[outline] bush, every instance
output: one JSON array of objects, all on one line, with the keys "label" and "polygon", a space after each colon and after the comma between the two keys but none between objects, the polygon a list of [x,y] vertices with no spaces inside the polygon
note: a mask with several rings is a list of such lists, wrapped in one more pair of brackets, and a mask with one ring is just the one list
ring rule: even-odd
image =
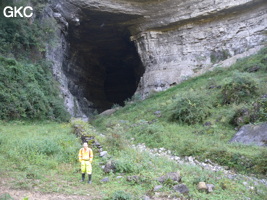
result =
[{"label": "bush", "polygon": [[210,114],[210,111],[209,100],[205,97],[195,94],[190,94],[183,97],[179,97],[171,108],[169,119],[171,121],[179,122],[181,123],[185,123],[189,125],[203,122]]},{"label": "bush", "polygon": [[233,76],[232,77],[225,80],[226,84],[224,85],[223,85],[221,93],[222,99],[222,103],[224,104],[239,103],[246,100],[247,99],[252,97],[258,93],[258,86],[257,82],[253,79],[252,75],[247,73],[234,72]]},{"label": "bush", "polygon": [[267,174],[267,150],[265,149],[263,149],[262,152],[259,153],[254,160],[255,164],[253,168],[256,173]]},{"label": "bush", "polygon": [[111,199],[112,200],[131,200],[132,198],[132,196],[124,191],[115,191],[112,196]]},{"label": "bush", "polygon": [[239,126],[239,127],[246,124],[258,122],[263,121],[261,122],[267,121],[267,99],[264,94],[264,96],[260,98],[259,98],[254,102],[250,105],[248,105],[239,109],[237,109],[234,115],[230,121],[230,124],[237,126]]}]

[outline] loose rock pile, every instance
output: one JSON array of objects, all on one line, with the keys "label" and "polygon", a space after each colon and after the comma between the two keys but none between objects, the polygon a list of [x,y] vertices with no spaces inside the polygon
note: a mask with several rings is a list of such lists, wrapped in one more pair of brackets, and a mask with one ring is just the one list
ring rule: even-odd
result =
[{"label": "loose rock pile", "polygon": [[243,178],[241,179],[247,179],[248,181],[252,181],[256,184],[260,184],[258,183],[265,184],[267,187],[267,180],[265,179],[258,179],[254,177],[244,176],[246,175],[237,174],[233,171],[229,170],[229,167],[225,166],[221,166],[214,163],[211,160],[207,159],[203,162],[198,161],[195,157],[189,156],[190,157],[185,156],[184,158],[174,155],[171,151],[164,148],[154,148],[152,149],[148,148],[144,143],[142,144],[132,145],[133,148],[141,151],[145,151],[156,156],[162,156],[166,158],[168,158],[178,163],[179,164],[188,164],[196,166],[200,166],[202,169],[209,170],[216,172],[221,172],[226,175],[229,179],[236,180]]}]

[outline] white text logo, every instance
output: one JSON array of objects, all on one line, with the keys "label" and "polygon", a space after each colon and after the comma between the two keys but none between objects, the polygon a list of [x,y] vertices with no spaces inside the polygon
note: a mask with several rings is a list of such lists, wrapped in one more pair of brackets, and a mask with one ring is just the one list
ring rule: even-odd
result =
[{"label": "white text logo", "polygon": [[17,8],[16,6],[12,7],[10,6],[8,6],[4,8],[3,12],[4,16],[8,18],[13,17],[24,17],[28,18],[32,17],[33,13],[33,8],[29,6],[23,7],[22,6]]}]

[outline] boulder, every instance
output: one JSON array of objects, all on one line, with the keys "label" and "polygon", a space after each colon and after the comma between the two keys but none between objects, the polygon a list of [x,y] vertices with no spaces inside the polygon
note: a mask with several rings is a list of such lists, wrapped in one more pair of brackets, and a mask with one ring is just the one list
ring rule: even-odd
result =
[{"label": "boulder", "polygon": [[100,152],[100,157],[103,157],[107,155],[107,151],[104,151]]},{"label": "boulder", "polygon": [[129,176],[125,179],[129,182],[139,183],[141,179],[141,177],[140,176],[132,175],[134,176]]},{"label": "boulder", "polygon": [[230,141],[231,143],[235,142],[242,143],[248,145],[252,145],[252,144],[260,146],[267,146],[267,122],[266,122],[259,125],[251,125],[253,124],[246,125],[240,128],[240,129],[234,136]]},{"label": "boulder", "polygon": [[207,188],[207,192],[209,193],[213,192],[214,188],[214,185],[212,184],[206,184]]},{"label": "boulder", "polygon": [[101,182],[105,183],[103,182],[109,182],[109,178],[107,177],[106,177],[101,180],[99,181]]},{"label": "boulder", "polygon": [[181,184],[173,186],[173,190],[182,194],[188,194],[189,192],[189,190],[185,184]]},{"label": "boulder", "polygon": [[141,199],[144,200],[151,200],[149,196],[145,196]]},{"label": "boulder", "polygon": [[105,173],[115,172],[116,171],[116,167],[114,162],[110,160],[105,164],[103,171],[104,170]]},{"label": "boulder", "polygon": [[179,172],[173,172],[167,173],[167,174],[162,176],[158,178],[157,177],[157,181],[161,182],[159,183],[164,183],[165,181],[169,179],[173,181],[180,182],[181,180],[180,172],[178,171]]},{"label": "boulder", "polygon": [[206,191],[208,189],[206,183],[204,182],[199,182],[197,186],[197,189],[202,191]]},{"label": "boulder", "polygon": [[158,191],[162,188],[164,187],[162,185],[158,185],[156,186],[155,186],[153,190],[154,192]]}]

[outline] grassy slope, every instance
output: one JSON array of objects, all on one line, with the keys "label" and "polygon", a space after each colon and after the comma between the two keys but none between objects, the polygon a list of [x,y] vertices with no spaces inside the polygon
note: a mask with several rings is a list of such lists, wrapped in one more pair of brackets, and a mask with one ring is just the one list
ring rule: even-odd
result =
[{"label": "grassy slope", "polygon": [[[218,163],[222,165],[226,165],[237,170],[247,172],[266,173],[266,167],[263,169],[259,169],[259,160],[266,155],[266,148],[261,147],[230,144],[228,142],[236,132],[235,128],[229,122],[238,108],[247,107],[251,106],[254,101],[262,95],[267,93],[267,77],[266,48],[257,55],[250,57],[239,62],[230,68],[226,69],[217,69],[212,72],[207,73],[199,77],[191,79],[166,91],[155,94],[149,98],[142,102],[129,102],[121,109],[111,116],[101,116],[92,122],[93,125],[99,128],[99,130],[109,133],[120,134],[128,139],[135,138],[135,143],[145,143],[150,147],[164,147],[171,150],[181,156],[196,156],[200,159],[210,158]],[[211,114],[203,123],[191,125],[182,124],[175,122],[171,122],[168,120],[171,110],[177,99],[181,96],[186,96],[188,93],[197,94],[207,97],[207,101],[211,102]],[[220,98],[221,88],[207,89],[211,86],[223,86],[229,77],[232,77],[234,73],[245,72],[253,66],[261,66],[258,72],[248,74],[254,79],[258,81],[259,89],[258,94],[253,96],[248,96],[245,101],[238,104],[223,105]],[[208,128],[202,125],[206,122],[212,123]],[[121,126],[120,131],[116,130],[118,124]],[[267,163],[264,159],[261,167]],[[154,113],[160,111],[160,116]]]},{"label": "grassy slope", "polygon": [[[140,199],[144,193],[153,195],[153,187],[160,184],[154,179],[166,173],[179,170],[183,178],[182,181],[189,187],[190,193],[190,197],[194,199],[242,199],[244,196],[260,200],[267,194],[263,191],[267,188],[261,185],[255,186],[248,179],[241,179],[237,181],[230,180],[221,173],[204,170],[199,167],[184,165],[178,165],[162,157],[156,157],[140,152],[134,150],[125,146],[120,146],[121,150],[112,153],[112,159],[116,161],[119,168],[120,172],[108,174],[104,174],[99,164],[105,161],[100,159],[96,150],[93,165],[94,172],[93,177],[93,184],[89,186],[79,182],[80,177],[79,166],[77,159],[77,152],[80,147],[79,142],[72,133],[71,124],[60,124],[52,122],[40,122],[36,123],[18,122],[1,122],[0,125],[0,184],[16,189],[26,189],[31,191],[52,192],[70,194],[87,195],[95,199]],[[205,181],[215,185],[216,189],[213,193],[209,194],[198,192],[195,185],[199,181]],[[137,175],[143,177],[139,183],[126,181],[126,176]],[[116,146],[111,146],[109,141],[100,137],[101,144],[111,153],[111,148]],[[164,194],[170,195],[173,182],[169,182],[161,191]],[[103,183],[100,180],[108,176],[111,182]],[[249,185],[254,186],[255,190],[248,190]],[[124,176],[120,180],[116,177],[120,175]],[[242,184],[245,180],[248,184],[248,186]],[[95,131],[90,130],[93,135]]]}]

